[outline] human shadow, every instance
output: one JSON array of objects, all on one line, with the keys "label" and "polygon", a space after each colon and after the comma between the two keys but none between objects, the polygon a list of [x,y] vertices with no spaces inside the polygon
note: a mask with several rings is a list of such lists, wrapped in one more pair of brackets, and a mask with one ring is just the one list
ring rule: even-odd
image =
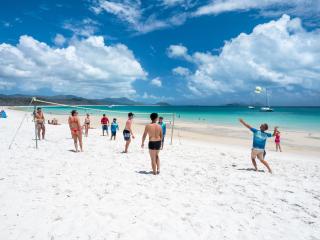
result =
[{"label": "human shadow", "polygon": [[72,152],[76,153],[77,152],[73,149],[70,149],[67,151]]},{"label": "human shadow", "polygon": [[153,172],[151,171],[136,171],[136,173],[141,174],[146,174],[144,175],[153,174]]},{"label": "human shadow", "polygon": [[[257,171],[253,168],[241,168],[239,169],[236,170],[247,171]],[[256,172],[266,172],[263,170],[259,170]]]}]

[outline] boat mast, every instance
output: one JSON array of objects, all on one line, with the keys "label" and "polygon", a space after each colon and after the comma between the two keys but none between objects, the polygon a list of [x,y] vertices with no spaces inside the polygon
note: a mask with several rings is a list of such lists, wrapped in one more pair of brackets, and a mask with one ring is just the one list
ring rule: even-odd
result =
[{"label": "boat mast", "polygon": [[267,105],[265,106],[269,107],[269,102],[268,93],[268,89],[266,87],[266,103]]}]

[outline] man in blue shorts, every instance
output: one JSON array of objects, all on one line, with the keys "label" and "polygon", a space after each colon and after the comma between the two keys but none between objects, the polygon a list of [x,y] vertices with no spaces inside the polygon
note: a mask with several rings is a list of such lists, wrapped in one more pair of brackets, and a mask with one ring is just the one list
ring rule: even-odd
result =
[{"label": "man in blue shorts", "polygon": [[109,120],[106,116],[106,114],[103,114],[103,117],[101,119],[102,131],[103,137],[104,135],[105,130],[106,132],[109,137],[108,130]]},{"label": "man in blue shorts", "polygon": [[270,174],[272,171],[269,165],[265,159],[264,160],[265,151],[266,139],[274,136],[276,132],[276,127],[273,134],[264,131],[268,130],[268,125],[265,123],[260,125],[260,130],[258,130],[252,127],[248,124],[242,119],[239,119],[240,123],[246,127],[252,132],[253,132],[253,142],[251,154],[251,159],[254,167],[256,171],[258,170],[257,165],[255,159],[258,158],[262,164],[266,166]]}]

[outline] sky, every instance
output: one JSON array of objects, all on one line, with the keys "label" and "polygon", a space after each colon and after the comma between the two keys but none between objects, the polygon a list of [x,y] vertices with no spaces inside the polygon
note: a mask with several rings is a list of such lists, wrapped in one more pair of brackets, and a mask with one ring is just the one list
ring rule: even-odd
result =
[{"label": "sky", "polygon": [[[0,94],[74,95],[93,99],[111,97],[124,97],[148,103],[163,102],[181,105],[215,105],[237,103],[251,104],[257,102],[263,103],[265,99],[265,88],[269,91],[271,105],[320,105],[320,0],[158,0],[148,1],[130,0],[2,0],[0,11]],[[260,86],[264,91],[260,94],[253,93],[256,86]]]}]

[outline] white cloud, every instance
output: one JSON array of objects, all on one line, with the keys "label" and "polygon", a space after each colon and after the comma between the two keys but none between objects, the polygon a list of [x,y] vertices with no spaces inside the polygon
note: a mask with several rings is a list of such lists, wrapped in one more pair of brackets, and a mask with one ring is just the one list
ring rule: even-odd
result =
[{"label": "white cloud", "polygon": [[157,87],[162,87],[162,82],[160,78],[158,77],[153,79],[152,79],[150,83],[151,84]]},{"label": "white cloud", "polygon": [[60,46],[64,45],[66,41],[65,37],[64,36],[60,34],[56,34],[56,35],[53,41],[54,41],[55,45]]},{"label": "white cloud", "polygon": [[188,53],[188,49],[184,46],[180,44],[181,45],[170,45],[167,50],[167,55],[171,58],[180,58],[188,60],[191,60],[191,56]]},{"label": "white cloud", "polygon": [[173,101],[174,99],[175,98],[163,96],[156,96],[152,94],[150,94],[146,92],[144,92],[144,94],[140,97],[143,99],[147,101],[148,102],[160,102]]},{"label": "white cloud", "polygon": [[69,20],[64,22],[63,27],[63,28],[72,32],[76,36],[90,37],[91,36],[98,32],[100,23],[89,18],[86,18],[81,21],[73,21]]},{"label": "white cloud", "polygon": [[177,67],[173,69],[172,68],[172,73],[178,75],[182,76],[186,76],[190,75],[190,70],[187,68],[185,68],[180,66],[178,67]]},{"label": "white cloud", "polygon": [[320,13],[320,0],[290,0],[286,1],[280,0],[210,0],[206,1],[192,0],[159,0],[151,2],[144,6],[140,0],[93,0],[90,9],[97,14],[102,14],[106,12],[115,16],[122,22],[127,24],[129,29],[141,34],[150,32],[161,29],[179,26],[185,23],[189,18],[198,17],[205,15],[216,15],[227,12],[240,11],[246,11],[255,10],[258,14],[266,16],[278,17],[284,14],[288,14],[294,16],[303,17],[306,24],[319,25]]},{"label": "white cloud", "polygon": [[211,15],[215,15],[226,12],[236,11],[240,11],[259,10],[261,15],[267,15],[280,16],[283,14],[288,14],[302,17],[302,16],[311,21],[317,21],[320,19],[314,19],[320,17],[320,0],[290,0],[286,1],[280,0],[240,0],[212,0],[210,3],[199,7],[193,14],[193,16]]},{"label": "white cloud", "polygon": [[42,42],[40,42],[29,36],[21,36],[19,42],[16,46],[4,43],[0,45],[0,79],[1,85],[5,85],[9,82],[13,88],[25,91],[32,90],[37,90],[43,88],[48,88],[57,93],[74,94],[93,98],[98,97],[110,96],[117,97],[134,95],[135,91],[131,84],[136,80],[146,78],[147,73],[143,69],[140,64],[135,58],[131,50],[122,44],[118,44],[110,46],[105,45],[103,37],[97,36],[92,36],[86,39],[73,41],[72,44],[64,48],[53,48]]},{"label": "white cloud", "polygon": [[[166,8],[161,8],[156,4],[149,4],[148,9],[144,8],[139,0],[122,0],[118,1],[112,0],[96,0],[91,8],[95,14],[101,14],[104,12],[114,15],[121,21],[127,23],[131,29],[138,33],[147,33],[156,30],[176,26],[183,24],[186,20],[188,16],[185,12],[177,11],[173,14],[169,13],[168,16],[169,17],[161,18],[157,15]],[[149,14],[144,14],[146,12],[153,12]],[[150,9],[156,10],[154,11],[150,11]]]},{"label": "white cloud", "polygon": [[195,64],[196,70],[188,78],[188,88],[194,93],[198,95],[211,95],[215,93],[232,92],[249,90],[257,84],[268,86],[286,86],[290,85],[313,91],[319,91],[320,85],[320,32],[316,30],[309,32],[302,27],[300,19],[296,18],[291,20],[289,16],[285,15],[276,21],[270,21],[269,23],[257,25],[250,34],[241,33],[239,36],[225,43],[219,55],[197,52],[191,55],[189,60],[184,57],[187,53],[187,49],[181,48],[184,51],[179,51],[173,56],[181,56],[185,59]]},{"label": "white cloud", "polygon": [[170,6],[175,6],[175,5],[184,3],[186,1],[184,0],[162,0],[162,3],[167,6],[172,7]]}]

